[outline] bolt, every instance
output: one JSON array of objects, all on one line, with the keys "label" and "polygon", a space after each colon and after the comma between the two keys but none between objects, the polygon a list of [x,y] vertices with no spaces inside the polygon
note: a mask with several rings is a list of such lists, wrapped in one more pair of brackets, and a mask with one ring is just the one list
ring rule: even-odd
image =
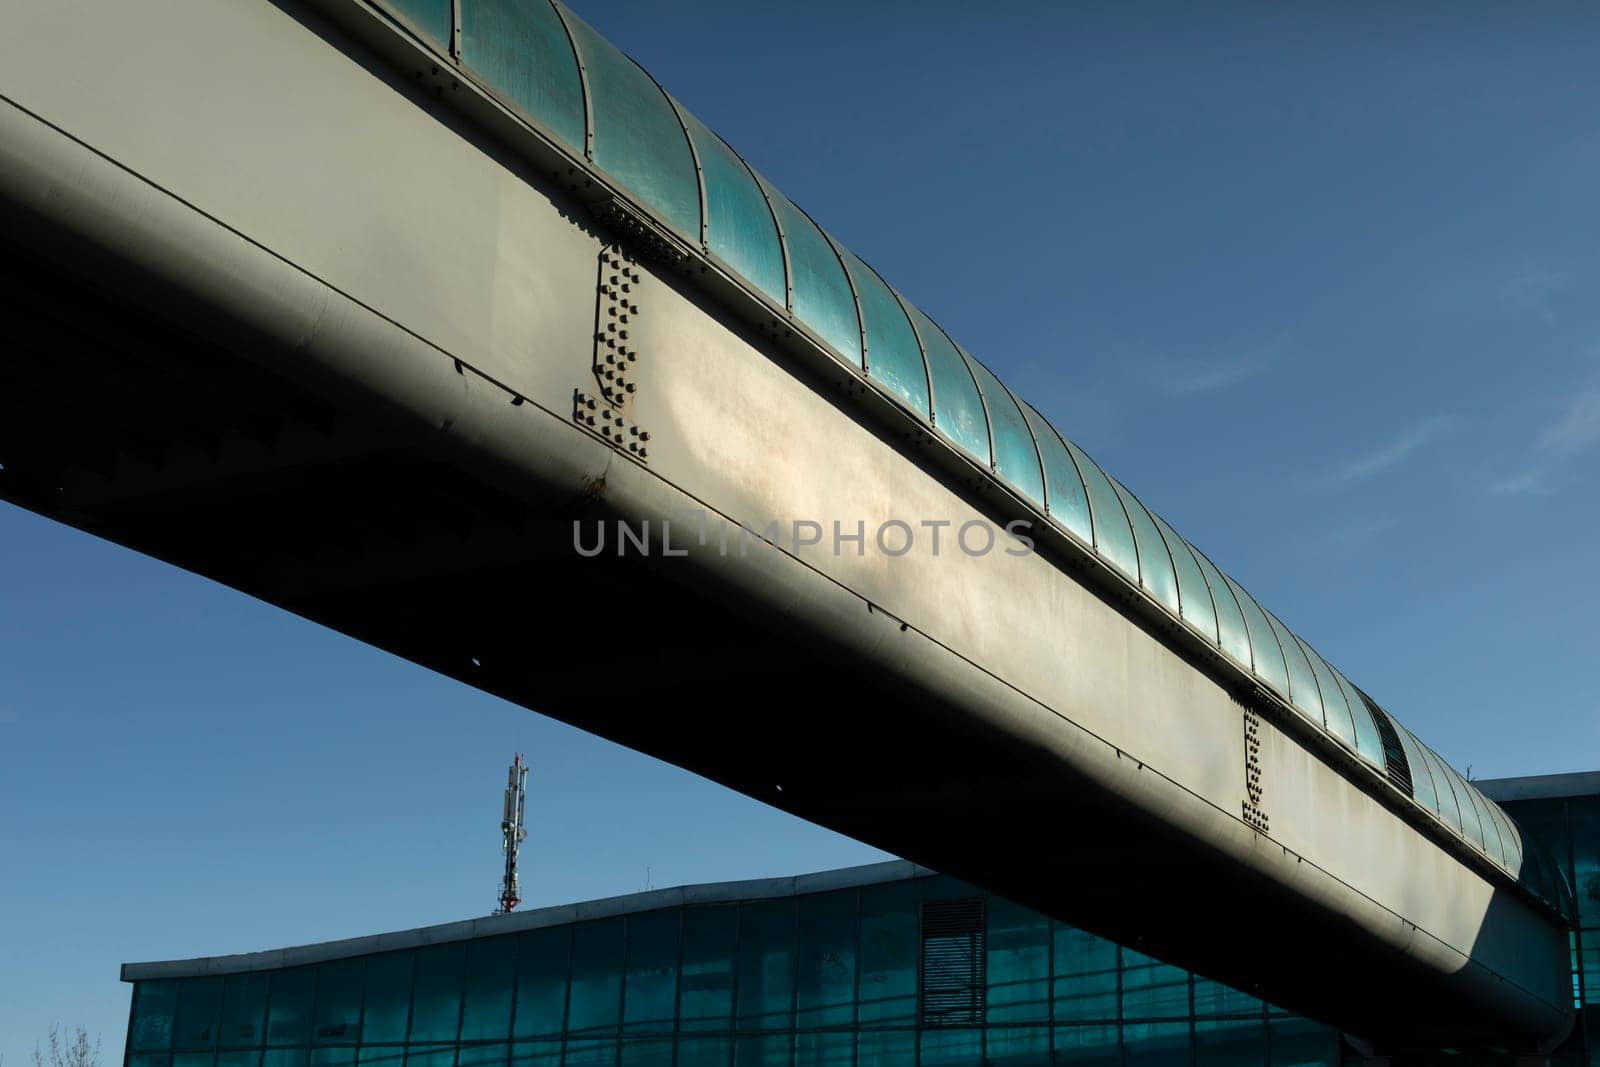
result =
[{"label": "bolt", "polygon": [[651,438],[649,432],[645,431],[640,431],[640,437],[641,441],[647,441]]},{"label": "bolt", "polygon": [[626,391],[630,393],[634,392],[636,388],[635,383],[631,382],[627,382],[625,386]]}]

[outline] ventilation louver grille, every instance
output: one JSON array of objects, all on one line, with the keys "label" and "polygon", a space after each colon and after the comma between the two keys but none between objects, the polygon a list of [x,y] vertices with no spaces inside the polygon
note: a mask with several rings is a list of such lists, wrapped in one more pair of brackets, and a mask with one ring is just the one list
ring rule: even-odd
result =
[{"label": "ventilation louver grille", "polygon": [[1368,697],[1358,690],[1380,734],[1388,777],[1409,796],[1414,796],[1414,788],[1408,762],[1399,738],[1387,714]]},{"label": "ventilation louver grille", "polygon": [[982,1025],[984,1013],[985,972],[985,926],[984,903],[981,899],[924,902],[922,909],[920,1024],[925,1027],[961,1027]]}]

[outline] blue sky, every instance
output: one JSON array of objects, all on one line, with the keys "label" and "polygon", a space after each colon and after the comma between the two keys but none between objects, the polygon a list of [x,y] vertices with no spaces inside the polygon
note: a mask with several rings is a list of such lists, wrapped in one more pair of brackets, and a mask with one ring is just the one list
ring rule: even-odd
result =
[{"label": "blue sky", "polygon": [[[1600,246],[1596,241],[1600,134],[1593,119],[1600,20],[1574,6],[1452,8],[1449,17],[1374,3],[1333,12],[1252,3],[1195,13],[1178,6],[582,4],[577,8],[795,199],[1454,764],[1482,777],[1600,768],[1599,628],[1593,606],[1600,423]],[[119,962],[256,949],[458,918],[491,910],[499,860],[496,820],[505,761],[518,749],[533,761],[526,885],[534,905],[691,881],[770,875],[871,860],[879,854],[676,770],[471,690],[196,577],[0,504],[0,1054],[18,1066],[52,1020],[88,1025],[118,1060],[128,1004]]]}]

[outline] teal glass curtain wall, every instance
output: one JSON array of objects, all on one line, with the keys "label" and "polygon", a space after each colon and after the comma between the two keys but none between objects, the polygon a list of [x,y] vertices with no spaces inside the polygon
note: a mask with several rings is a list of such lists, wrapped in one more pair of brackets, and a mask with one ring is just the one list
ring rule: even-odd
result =
[{"label": "teal glass curtain wall", "polygon": [[[135,983],[126,1067],[858,1067],[1025,1067],[1054,1064],[1202,1063],[1336,1065],[1342,1053],[1336,1032],[1271,1010],[1259,1000],[1061,923],[948,877],[930,876],[794,896],[671,907],[278,969]],[[925,1010],[924,907],[962,904],[979,923],[969,935],[944,941],[972,948],[969,959],[944,962],[945,999],[939,1024]]]}]

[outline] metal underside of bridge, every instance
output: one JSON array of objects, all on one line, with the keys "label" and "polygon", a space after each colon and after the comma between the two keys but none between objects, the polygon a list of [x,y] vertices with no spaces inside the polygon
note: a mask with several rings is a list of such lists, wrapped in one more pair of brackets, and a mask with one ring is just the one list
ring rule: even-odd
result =
[{"label": "metal underside of bridge", "polygon": [[[1247,675],[1046,520],[1031,555],[883,553],[738,538],[725,553],[693,537],[707,523],[943,521],[994,525],[1036,516],[1025,498],[956,452],[711,261],[682,256],[643,210],[576,163],[566,164],[470,81],[429,65],[425,43],[363,1],[177,0],[156,10],[104,0],[24,0],[0,49],[0,228],[8,343],[0,347],[0,497],[206,576],[488,691],[715,779],[756,798],[1327,1022],[1381,1048],[1489,1046],[1530,1053],[1558,1042],[1573,1020],[1559,886],[1539,890],[1429,814],[1364,759]],[[573,531],[619,520],[651,533],[644,551],[579,556]],[[619,307],[634,358],[610,361]]]}]

